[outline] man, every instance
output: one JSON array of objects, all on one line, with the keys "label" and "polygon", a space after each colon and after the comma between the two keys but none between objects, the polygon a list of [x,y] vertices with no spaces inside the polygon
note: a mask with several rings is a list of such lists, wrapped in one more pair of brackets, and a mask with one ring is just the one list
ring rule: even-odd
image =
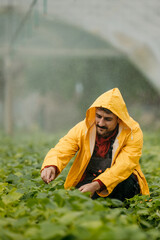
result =
[{"label": "man", "polygon": [[148,186],[139,164],[139,160],[142,154],[143,136],[138,123],[129,116],[125,103],[118,88],[115,88],[99,96],[87,111],[85,120],[79,123],[69,131],[67,135],[63,137],[55,147],[49,151],[45,158],[41,171],[41,176],[44,182],[48,183],[55,179],[59,173],[63,170],[72,157],[77,153],[77,155],[69,172],[64,187],[67,189],[74,187],[78,188],[82,192],[90,192],[93,199],[100,197],[107,197],[116,198],[122,201],[126,198],[130,198],[139,193],[147,195],[149,192]]}]

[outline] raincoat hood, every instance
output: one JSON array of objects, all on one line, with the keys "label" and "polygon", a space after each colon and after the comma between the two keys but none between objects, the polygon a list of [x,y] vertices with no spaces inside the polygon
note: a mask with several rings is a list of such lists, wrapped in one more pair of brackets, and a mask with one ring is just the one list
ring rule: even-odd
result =
[{"label": "raincoat hood", "polygon": [[114,88],[106,92],[97,98],[87,111],[86,114],[86,124],[89,129],[94,123],[95,121],[95,116],[96,108],[99,107],[107,108],[108,109],[117,116],[121,120],[131,129],[132,129],[133,119],[129,116],[127,108],[122,96],[118,88]]}]

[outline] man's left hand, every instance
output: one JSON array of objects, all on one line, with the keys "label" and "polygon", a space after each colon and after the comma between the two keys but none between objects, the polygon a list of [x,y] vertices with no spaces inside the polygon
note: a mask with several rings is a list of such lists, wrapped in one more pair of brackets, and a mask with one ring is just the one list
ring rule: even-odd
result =
[{"label": "man's left hand", "polygon": [[101,189],[99,188],[101,188],[99,183],[96,181],[94,181],[94,182],[83,185],[78,189],[83,193],[87,192],[91,192],[91,196],[90,194],[91,198],[95,192],[99,190]]}]

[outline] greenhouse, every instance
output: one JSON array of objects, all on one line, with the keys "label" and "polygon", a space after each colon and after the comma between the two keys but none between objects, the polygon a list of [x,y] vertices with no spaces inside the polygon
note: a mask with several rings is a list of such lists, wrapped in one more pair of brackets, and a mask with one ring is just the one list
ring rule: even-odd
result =
[{"label": "greenhouse", "polygon": [[[148,1],[114,0],[80,0],[0,0],[0,158],[0,238],[5,240],[16,239],[34,240],[39,239],[89,240],[94,238],[100,240],[106,239],[119,240],[143,240],[148,239],[159,240],[160,228],[160,202],[159,198],[160,190],[160,155],[159,151],[160,139],[160,67],[160,18],[159,14],[160,4],[158,0]],[[76,124],[86,118],[86,111],[99,96],[112,88],[118,88],[123,96],[130,116],[140,124],[144,137],[142,155],[140,163],[149,186],[150,194],[146,196],[138,195],[123,202],[116,199],[105,199],[101,198],[93,201],[88,194],[82,194],[77,189],[65,190],[63,185],[74,158],[70,162],[60,175],[48,185],[43,182],[40,176],[40,172],[44,157],[51,148]]]}]

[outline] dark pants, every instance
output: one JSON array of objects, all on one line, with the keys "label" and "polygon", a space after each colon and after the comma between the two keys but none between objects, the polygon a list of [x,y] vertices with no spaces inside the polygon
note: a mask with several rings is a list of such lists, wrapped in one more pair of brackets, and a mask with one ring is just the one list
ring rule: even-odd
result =
[{"label": "dark pants", "polygon": [[[117,185],[114,189],[111,194],[106,197],[110,198],[114,198],[123,201],[127,198],[128,199],[134,197],[135,195],[140,193],[140,188],[138,182],[136,178],[132,173],[127,179]],[[100,197],[96,192],[92,197],[92,199],[96,199]]]}]

